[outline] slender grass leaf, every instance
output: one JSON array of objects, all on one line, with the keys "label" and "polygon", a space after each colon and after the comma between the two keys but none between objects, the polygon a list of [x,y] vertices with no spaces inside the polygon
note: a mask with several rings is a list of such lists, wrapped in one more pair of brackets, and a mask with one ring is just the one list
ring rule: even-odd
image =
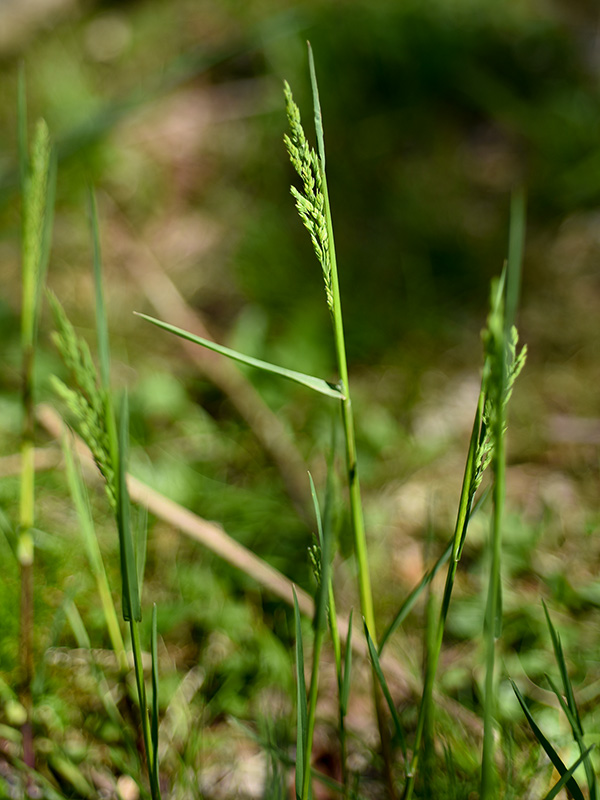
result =
[{"label": "slender grass leaf", "polygon": [[405,760],[407,756],[407,751],[405,738],[402,726],[386,680],[381,667],[379,658],[376,647],[371,637],[365,621],[363,620],[365,634],[367,641],[370,657],[378,680],[390,711],[396,732]]},{"label": "slender grass leaf", "polygon": [[430,570],[425,573],[421,580],[409,594],[400,607],[396,615],[382,636],[379,646],[379,655],[381,655],[384,647],[388,640],[404,621],[416,603],[422,592],[433,579],[439,570],[448,560],[453,549],[454,536],[448,543],[444,551]]},{"label": "slender grass leaf", "polygon": [[350,689],[351,681],[352,653],[352,629],[353,609],[351,609],[348,622],[348,626],[346,642],[346,647],[344,665],[344,670],[340,698],[340,703],[343,717],[347,713]]},{"label": "slender grass leaf", "polygon": [[128,406],[126,393],[124,394],[121,405],[118,452],[118,483],[117,520],[118,524],[121,559],[123,605],[123,616],[126,621],[134,620],[141,621],[141,606],[130,517],[130,502],[126,482],[126,470],[128,431]]},{"label": "slender grass leaf", "polygon": [[559,669],[567,703],[576,722],[578,733],[582,736],[583,730],[577,707],[575,701],[572,685],[570,680],[562,646],[560,636],[553,625],[546,605],[542,598],[542,603],[544,610],[552,642],[556,661]]},{"label": "slender grass leaf", "polygon": [[108,392],[110,383],[110,353],[108,327],[102,280],[102,266],[97,206],[93,190],[90,186],[88,201],[90,222],[92,238],[93,267],[96,307],[96,323],[98,354],[100,376],[103,389]]},{"label": "slender grass leaf", "polygon": [[139,587],[143,587],[147,552],[148,526],[148,510],[146,506],[140,506],[136,515],[136,533],[135,537],[136,553],[137,578]]},{"label": "slender grass leaf", "polygon": [[321,109],[318,89],[314,59],[311,45],[307,41],[308,51],[310,76],[312,93],[313,97],[314,113],[315,129],[317,141],[317,149],[323,170],[325,170],[326,159],[325,156],[324,135]]},{"label": "slender grass leaf", "polygon": [[583,760],[586,759],[590,752],[594,747],[593,743],[585,750],[568,770],[563,774],[559,780],[551,790],[544,798],[544,800],[553,800],[565,786],[571,778]]},{"label": "slender grass leaf", "polygon": [[159,781],[158,746],[159,720],[159,690],[157,640],[158,640],[157,625],[157,606],[154,602],[152,613],[151,642],[152,672],[152,696],[151,719],[151,733],[153,756],[153,763],[150,768],[152,769],[154,782],[158,787]]},{"label": "slender grass leaf", "polygon": [[197,336],[177,327],[142,313],[133,312],[138,316],[171,333],[239,362],[282,377],[310,388],[317,392],[339,400],[345,399],[339,387],[322,379],[282,367],[251,357],[202,337]]},{"label": "slender grass leaf", "polygon": [[507,274],[505,321],[504,329],[506,340],[515,321],[519,298],[523,255],[525,239],[526,219],[526,204],[524,188],[520,187],[514,191],[511,198]]},{"label": "slender grass leaf", "polygon": [[[574,716],[563,696],[554,683],[550,676],[546,674],[546,678],[560,705],[572,729],[573,737],[577,744],[581,754],[585,749],[585,744],[583,738],[583,731],[580,732],[580,720]],[[585,767],[586,777],[590,793],[590,800],[595,800],[597,795],[596,786],[596,779],[592,764],[588,758],[585,763]]]},{"label": "slender grass leaf", "polygon": [[53,749],[48,756],[48,761],[53,770],[57,772],[61,777],[65,781],[73,787],[79,797],[88,798],[93,798],[97,796],[96,792],[88,782],[81,771],[71,760],[66,758],[58,749],[57,745],[53,745]]},{"label": "slender grass leaf", "polygon": [[127,665],[125,649],[118,621],[118,617],[110,589],[93,522],[89,498],[81,473],[79,465],[76,465],[71,446],[65,434],[62,440],[62,448],[66,471],[67,481],[77,515],[79,526],[90,567],[96,582],[107,628],[113,649],[123,668]]},{"label": "slender grass leaf", "polygon": [[320,507],[316,490],[312,476],[309,471],[309,479],[311,492],[317,524],[320,546],[321,559],[320,568],[320,582],[317,593],[315,606],[314,625],[315,631],[320,631],[324,629],[326,625],[327,606],[329,583],[331,552],[331,527],[329,515],[324,524],[321,516]]},{"label": "slender grass leaf", "polygon": [[[546,738],[538,726],[530,712],[520,691],[514,681],[510,679],[511,684],[534,735],[548,756],[550,760],[562,777],[568,772],[567,768],[557,752]],[[566,786],[574,800],[584,800],[583,792],[572,776],[566,779]]]},{"label": "slender grass leaf", "polygon": [[[380,657],[386,643],[404,621],[414,606],[423,591],[436,575],[439,570],[448,560],[452,552],[456,537],[452,537],[444,550],[431,569],[426,572],[420,581],[409,594],[400,607],[396,615],[382,636],[378,650]],[[489,495],[489,487],[486,487],[473,508],[466,518],[461,537],[461,543],[458,555],[460,557],[468,523],[473,516],[477,513]]]},{"label": "slender grass leaf", "polygon": [[296,757],[295,786],[297,800],[302,799],[304,792],[304,777],[307,754],[307,733],[308,729],[307,694],[304,673],[304,655],[300,613],[295,589],[293,589],[294,601],[296,644],[297,699],[297,734]]}]

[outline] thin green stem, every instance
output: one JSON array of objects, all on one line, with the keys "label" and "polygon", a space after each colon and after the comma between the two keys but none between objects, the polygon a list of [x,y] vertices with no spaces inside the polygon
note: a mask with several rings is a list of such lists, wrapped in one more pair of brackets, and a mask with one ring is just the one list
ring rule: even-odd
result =
[{"label": "thin green stem", "polygon": [[439,618],[432,646],[427,656],[424,685],[420,703],[411,762],[407,772],[407,779],[404,795],[404,800],[411,800],[418,771],[422,741],[425,728],[427,709],[433,707],[432,699],[435,680],[443,642],[445,626],[458,565],[469,519],[473,498],[473,479],[477,447],[480,439],[481,423],[485,398],[482,386],[472,430],[470,444],[464,473],[450,560],[448,567]]},{"label": "thin green stem", "polygon": [[[313,55],[309,45],[309,62],[313,95],[315,124],[328,244],[329,262],[329,276],[332,300],[331,307],[335,353],[343,396],[341,403],[342,418],[346,448],[346,470],[348,478],[351,523],[353,532],[354,548],[357,565],[359,590],[362,614],[373,641],[377,644],[374,608],[368,559],[368,552],[358,469],[354,420],[351,401],[340,290],[332,219],[325,168],[326,163],[322,117]],[[395,796],[391,764],[390,745],[377,678],[373,669],[373,685],[374,701],[389,791],[391,796]]]},{"label": "thin green stem", "polygon": [[318,682],[320,667],[320,659],[325,630],[323,629],[318,629],[315,634],[313,649],[313,655],[310,686],[308,702],[307,734],[306,743],[306,752],[307,756],[304,766],[304,775],[302,800],[308,800],[310,795],[311,779],[311,757],[316,717],[316,711],[318,695]]},{"label": "thin green stem", "polygon": [[490,576],[486,616],[486,631],[485,640],[486,656],[485,660],[486,666],[484,704],[484,725],[481,792],[481,800],[491,800],[496,797],[497,781],[495,758],[494,728],[496,708],[495,675],[496,642],[497,634],[497,621],[501,612],[500,601],[501,581],[501,542],[502,522],[505,494],[505,452],[504,415],[500,406],[496,422],[496,445],[493,465],[494,471],[493,510],[491,540],[491,553]]},{"label": "thin green stem", "polygon": [[160,800],[160,790],[157,778],[157,771],[155,767],[155,759],[158,754],[154,752],[146,689],[144,678],[139,631],[139,624],[134,618],[129,619],[134,665],[134,670],[139,701],[143,739],[147,758],[147,764],[151,793],[153,800]]}]

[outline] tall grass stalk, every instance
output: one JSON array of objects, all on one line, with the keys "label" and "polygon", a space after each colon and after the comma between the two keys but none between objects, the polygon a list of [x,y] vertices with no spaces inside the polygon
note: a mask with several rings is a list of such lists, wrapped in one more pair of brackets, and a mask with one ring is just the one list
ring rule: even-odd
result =
[{"label": "tall grass stalk", "polygon": [[33,640],[34,625],[33,614],[34,581],[33,576],[34,550],[33,530],[35,519],[35,465],[34,458],[35,436],[35,353],[41,294],[49,256],[54,173],[48,128],[43,120],[39,120],[36,127],[30,155],[28,145],[26,104],[24,75],[22,70],[19,77],[18,100],[18,115],[19,170],[22,202],[22,303],[21,324],[22,392],[21,476],[17,554],[21,575],[20,624],[20,662],[23,705],[27,712],[27,721],[23,729],[24,762],[30,767],[34,765],[33,742],[31,726],[32,701],[31,688],[34,671]]},{"label": "tall grass stalk", "polygon": [[[290,130],[285,140],[291,161],[303,183],[303,192],[291,187],[298,212],[310,235],[315,253],[322,267],[327,303],[331,315],[335,352],[342,394],[341,409],[345,441],[346,467],[350,504],[350,512],[362,615],[372,639],[376,642],[376,629],[365,526],[358,470],[354,419],[349,387],[349,380],[339,280],[332,219],[326,175],[326,160],[322,116],[313,54],[309,43],[308,49],[317,147],[316,153],[308,144],[301,122],[300,112],[293,99],[289,84],[285,84],[286,107]],[[390,794],[394,794],[387,730],[383,715],[377,678],[374,672],[373,679],[374,700]]]},{"label": "tall grass stalk", "polygon": [[[158,704],[156,658],[153,658],[153,679],[152,710],[149,709],[143,670],[140,634],[141,610],[141,579],[138,574],[140,560],[136,553],[131,520],[130,501],[126,479],[128,431],[128,406],[126,394],[122,397],[118,425],[112,398],[110,383],[110,353],[108,329],[102,282],[102,271],[97,212],[94,196],[90,192],[90,213],[93,253],[93,264],[96,304],[96,323],[99,369],[95,367],[86,343],[78,338],[58,302],[51,297],[57,331],[54,338],[63,359],[70,370],[74,389],[55,379],[55,387],[74,415],[80,434],[92,452],[97,465],[105,479],[108,500],[115,515],[119,537],[121,576],[122,580],[122,617],[129,626],[144,745],[150,789],[153,800],[159,800],[160,796],[157,746]],[[153,624],[152,653],[156,653],[155,618]],[[138,533],[138,538],[145,536],[145,530]]]},{"label": "tall grass stalk", "polygon": [[[500,575],[499,557],[501,521],[504,493],[504,437],[506,422],[506,409],[514,382],[524,364],[526,348],[516,355],[518,337],[512,323],[517,306],[525,222],[525,208],[523,192],[516,192],[512,198],[509,243],[509,258],[507,268],[493,289],[487,327],[483,334],[484,344],[484,361],[480,390],[470,439],[449,562],[437,626],[427,649],[424,686],[420,702],[411,763],[408,772],[405,799],[411,800],[418,771],[425,728],[429,723],[427,717],[434,707],[432,697],[443,642],[445,627],[458,566],[464,545],[476,495],[488,466],[492,462],[494,470],[493,493],[494,509],[492,529],[492,552],[490,584],[486,614],[486,637],[487,649],[486,696],[491,697],[487,707],[488,727],[484,729],[484,756],[482,760],[482,778],[488,785],[490,772],[491,727],[493,716],[493,682],[488,695],[488,677],[493,674],[493,656],[491,642],[495,653],[494,623],[490,629],[490,620],[496,621],[499,613]],[[508,287],[505,291],[505,273],[509,273]]]},{"label": "tall grass stalk", "polygon": [[490,800],[497,795],[497,782],[494,733],[496,710],[496,642],[502,631],[502,602],[501,571],[502,531],[506,478],[506,439],[507,407],[514,381],[524,364],[525,350],[517,356],[516,349],[518,338],[514,322],[518,302],[525,227],[525,199],[522,190],[512,194],[508,263],[505,271],[506,283],[501,279],[493,296],[492,307],[484,337],[484,345],[488,359],[487,386],[486,391],[489,401],[487,420],[492,442],[493,508],[490,541],[490,568],[484,632],[485,646],[484,727],[482,762],[481,793],[482,800]]}]

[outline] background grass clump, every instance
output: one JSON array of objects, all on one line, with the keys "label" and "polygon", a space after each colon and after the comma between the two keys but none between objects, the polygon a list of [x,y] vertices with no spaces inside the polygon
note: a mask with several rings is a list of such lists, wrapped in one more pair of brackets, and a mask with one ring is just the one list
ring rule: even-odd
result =
[{"label": "background grass clump", "polygon": [[[35,520],[23,519],[21,473],[14,459],[23,442],[23,310],[21,253],[25,149],[30,154],[39,117],[46,121],[57,167],[48,284],[101,371],[103,346],[96,332],[94,260],[88,213],[89,184],[96,186],[113,402],[128,393],[129,471],[151,488],[221,529],[311,595],[317,591],[307,552],[318,527],[306,472],[308,468],[337,549],[332,571],[342,637],[350,608],[361,618],[352,515],[347,505],[342,429],[332,458],[331,402],[294,383],[214,357],[146,325],[133,311],[155,316],[255,358],[337,382],[339,362],[313,245],[295,214],[289,184],[302,188],[286,156],[283,78],[291,84],[310,145],[314,142],[305,42],[309,37],[316,57],[327,150],[327,182],[334,226],[376,627],[379,640],[409,593],[435,564],[451,539],[479,388],[490,283],[507,255],[512,189],[526,186],[527,228],[518,328],[529,355],[511,400],[506,445],[506,503],[502,524],[502,633],[496,648],[493,722],[499,733],[497,797],[546,797],[559,779],[507,678],[512,678],[533,720],[569,768],[593,742],[598,691],[598,410],[598,210],[600,206],[599,98],[591,11],[582,6],[469,2],[320,4],[159,3],[146,1],[121,5],[73,2],[22,25],[3,17],[11,36],[2,39],[0,191],[0,323],[4,367],[0,375],[0,555],[2,563],[0,634],[0,794],[15,798],[37,791],[48,797],[142,796],[148,791],[135,682],[99,597],[99,581],[105,580],[126,651],[132,648],[121,615],[120,550],[111,503],[95,476],[75,460],[70,485],[56,435],[36,422]],[[160,785],[163,797],[282,796],[292,790],[297,741],[294,609],[253,576],[225,561],[152,507],[146,519],[134,498],[132,529],[147,532],[139,637],[151,711],[152,603],[156,603]],[[414,796],[466,798],[481,791],[482,731],[486,691],[482,637],[489,572],[490,497],[472,517],[456,575],[435,677],[433,729],[423,716],[424,757],[435,758],[435,783],[413,785]],[[369,661],[356,653],[345,719],[347,775],[340,760],[338,692],[344,669],[326,641],[321,657],[312,762],[322,771],[362,797],[388,792],[371,695]],[[421,690],[444,591],[445,565],[389,640],[381,664],[407,745],[406,756],[385,701],[382,713],[394,753],[387,785],[402,784],[419,725]],[[41,291],[32,381],[36,404],[49,403],[73,422],[54,392],[52,376],[74,386],[51,337],[56,321]],[[23,675],[23,536],[30,528],[35,546],[31,636],[32,676]],[[100,579],[82,539],[82,513],[92,522],[106,576]],[[27,126],[16,124],[20,62],[27,78]],[[583,762],[572,777],[584,797],[595,797],[594,783]],[[307,674],[313,657],[313,633],[305,617],[302,628]],[[79,511],[72,494],[75,483],[82,491]],[[46,267],[37,253],[39,285]]]}]

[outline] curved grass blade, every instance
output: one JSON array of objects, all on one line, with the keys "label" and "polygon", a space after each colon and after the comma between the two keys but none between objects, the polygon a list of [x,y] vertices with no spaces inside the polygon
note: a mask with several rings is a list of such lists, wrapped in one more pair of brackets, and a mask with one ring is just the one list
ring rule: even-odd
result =
[{"label": "curved grass blade", "polygon": [[133,312],[138,316],[171,333],[239,362],[282,377],[305,386],[317,392],[342,401],[344,397],[339,387],[319,378],[282,367],[241,353],[232,349],[191,333],[145,314]]},{"label": "curved grass blade", "polygon": [[[422,592],[433,579],[441,567],[445,564],[452,553],[455,537],[453,536],[448,543],[445,549],[431,569],[425,573],[421,580],[409,594],[400,607],[396,615],[382,636],[379,645],[378,651],[380,657],[387,641],[404,621],[414,606]],[[487,498],[489,491],[489,487],[486,487],[475,505],[466,518],[461,539],[461,542],[465,538],[464,534],[471,518],[475,515]]]},{"label": "curved grass blade", "polygon": [[405,737],[402,726],[384,675],[380,663],[376,647],[371,637],[365,621],[363,619],[364,628],[370,656],[374,669],[376,675],[382,690],[391,714],[395,729],[404,757],[406,762],[407,752]]},{"label": "curved grass blade", "polygon": [[[561,758],[539,728],[530,712],[520,691],[513,680],[509,679],[519,702],[535,737],[546,753],[550,760],[562,777],[565,776],[568,770]],[[565,784],[568,791],[574,800],[584,800],[584,796],[579,786],[573,777],[572,776],[565,778]]]},{"label": "curved grass blade", "polygon": [[[591,750],[592,750],[594,746],[593,744],[588,747],[565,773],[545,797],[544,800],[553,800],[567,783],[583,760],[586,759]],[[589,764],[589,760],[585,762]]]}]

